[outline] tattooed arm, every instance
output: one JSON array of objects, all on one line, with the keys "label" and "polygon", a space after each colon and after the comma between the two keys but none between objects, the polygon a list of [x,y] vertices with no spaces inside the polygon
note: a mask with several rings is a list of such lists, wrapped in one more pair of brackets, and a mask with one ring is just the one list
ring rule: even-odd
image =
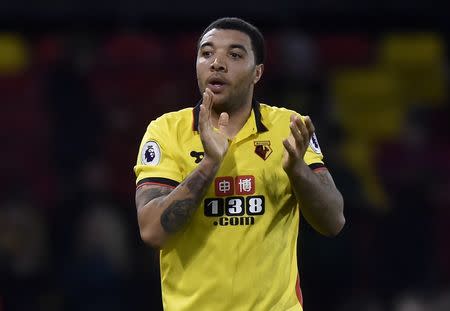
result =
[{"label": "tattooed arm", "polygon": [[199,131],[205,154],[204,158],[193,172],[173,190],[168,187],[162,186],[148,185],[140,187],[136,192],[136,202],[139,226],[142,239],[147,243],[156,248],[162,248],[168,237],[172,234],[180,230],[183,226],[187,224],[198,207],[201,201],[217,172],[228,149],[229,141],[226,134],[227,130],[229,117],[227,113],[223,112],[216,118],[218,129],[214,130],[212,112],[213,100],[214,94],[207,88],[203,95],[203,99],[199,115]]},{"label": "tattooed arm", "polygon": [[345,223],[345,219],[343,215],[343,200],[342,196],[336,187],[332,178],[327,169],[321,169],[316,172],[312,171],[306,164],[301,173],[295,176],[290,176],[291,184],[297,199],[301,206],[301,210],[303,215],[308,222],[315,230],[326,236],[335,236],[340,232]]},{"label": "tattooed arm", "polygon": [[345,223],[345,219],[343,213],[343,200],[342,196],[336,187],[330,173],[325,168],[314,172],[309,167],[304,161],[304,155],[309,144],[310,139],[314,132],[314,127],[309,117],[306,117],[304,123],[298,116],[292,115],[290,125],[291,135],[282,142],[286,150],[283,162],[283,167],[289,177],[295,195],[301,207],[302,214],[308,222],[317,231],[324,235],[331,236],[337,235],[342,229]]},{"label": "tattooed arm", "polygon": [[153,247],[158,248],[162,248],[169,235],[178,231],[189,221],[192,215],[198,207],[200,202],[218,170],[219,166],[205,157],[194,171],[181,183],[174,189],[169,187],[152,185],[145,185],[139,188],[136,192],[136,201],[138,220],[142,239]]}]

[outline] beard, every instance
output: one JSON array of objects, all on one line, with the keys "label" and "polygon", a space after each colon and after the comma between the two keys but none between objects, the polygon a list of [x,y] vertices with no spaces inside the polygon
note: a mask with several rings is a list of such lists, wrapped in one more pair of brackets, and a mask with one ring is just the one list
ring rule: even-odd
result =
[{"label": "beard", "polygon": [[[220,93],[214,94],[213,101],[213,105],[212,109],[219,115],[223,112],[227,112],[229,113],[237,110],[248,103],[248,101],[251,101],[253,97],[253,84],[249,83],[248,85],[244,86],[239,86],[239,88],[234,88],[230,85],[227,86],[227,89]],[[206,87],[204,87],[199,89],[204,91]]]}]

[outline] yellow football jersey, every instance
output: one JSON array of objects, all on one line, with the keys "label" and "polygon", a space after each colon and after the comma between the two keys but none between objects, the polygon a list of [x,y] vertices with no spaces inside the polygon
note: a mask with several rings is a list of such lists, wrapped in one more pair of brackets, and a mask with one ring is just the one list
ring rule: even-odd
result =
[{"label": "yellow football jersey", "polygon": [[[297,239],[299,227],[299,209],[287,175],[281,166],[284,150],[282,140],[290,135],[289,122],[294,111],[254,102],[250,117],[231,143],[219,171],[189,223],[183,230],[174,234],[160,253],[161,283],[164,309],[168,311],[201,310],[225,311],[234,310],[263,310],[302,311],[302,303],[297,264]],[[151,122],[143,138],[135,168],[137,186],[154,183],[175,187],[194,170],[203,157],[203,149],[198,130],[198,106],[166,114]],[[322,155],[317,139],[314,135],[303,159],[313,169],[323,167]]]}]

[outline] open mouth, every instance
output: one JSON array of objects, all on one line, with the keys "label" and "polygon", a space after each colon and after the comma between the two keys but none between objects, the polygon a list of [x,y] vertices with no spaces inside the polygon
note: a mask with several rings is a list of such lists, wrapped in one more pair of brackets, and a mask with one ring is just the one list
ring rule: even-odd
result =
[{"label": "open mouth", "polygon": [[207,87],[210,88],[213,93],[219,93],[225,88],[226,84],[226,83],[223,79],[217,78],[213,78],[209,80],[207,84]]},{"label": "open mouth", "polygon": [[215,87],[220,87],[224,85],[224,83],[220,82],[213,82],[209,84]]}]

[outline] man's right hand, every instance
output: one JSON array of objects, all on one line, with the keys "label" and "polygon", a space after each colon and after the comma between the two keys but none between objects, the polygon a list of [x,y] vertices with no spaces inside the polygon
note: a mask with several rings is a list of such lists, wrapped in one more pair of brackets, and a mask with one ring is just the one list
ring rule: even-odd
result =
[{"label": "man's right hand", "polygon": [[229,117],[228,113],[222,112],[219,117],[218,124],[218,129],[215,129],[212,121],[213,93],[208,87],[203,94],[203,99],[200,107],[199,124],[199,131],[205,154],[205,158],[221,163],[229,147],[229,139],[225,132],[228,125]]}]

